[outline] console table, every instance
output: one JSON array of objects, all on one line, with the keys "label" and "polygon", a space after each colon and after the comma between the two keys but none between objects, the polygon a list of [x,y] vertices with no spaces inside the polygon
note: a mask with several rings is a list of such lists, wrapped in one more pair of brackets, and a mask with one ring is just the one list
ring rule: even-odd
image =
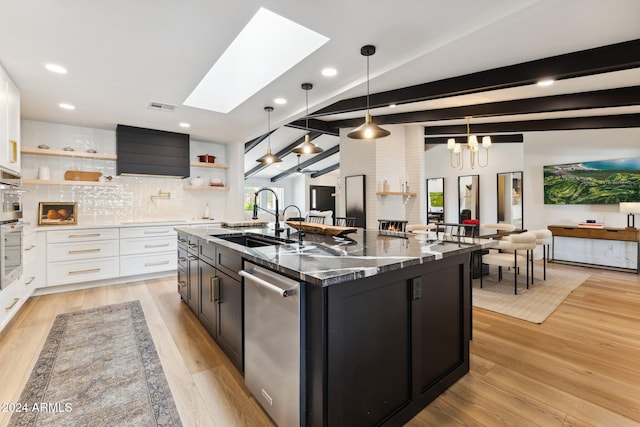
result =
[{"label": "console table", "polygon": [[[592,228],[573,226],[555,225],[551,225],[547,228],[552,232],[553,237],[552,254],[552,260],[557,261],[563,261],[555,259],[555,237],[564,237],[590,239],[609,240],[631,242],[636,242],[636,274],[640,274],[640,230],[632,228],[611,228],[607,227],[599,228]],[[616,267],[614,268],[625,269],[624,267]]]}]

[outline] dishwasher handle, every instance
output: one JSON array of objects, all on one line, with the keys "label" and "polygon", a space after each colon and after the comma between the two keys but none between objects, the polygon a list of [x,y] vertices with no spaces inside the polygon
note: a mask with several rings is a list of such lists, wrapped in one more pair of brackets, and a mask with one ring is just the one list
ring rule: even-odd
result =
[{"label": "dishwasher handle", "polygon": [[250,271],[242,270],[238,273],[242,276],[256,283],[269,290],[277,293],[284,298],[296,295],[296,289],[281,289],[280,287],[276,286],[269,282],[254,275]]}]

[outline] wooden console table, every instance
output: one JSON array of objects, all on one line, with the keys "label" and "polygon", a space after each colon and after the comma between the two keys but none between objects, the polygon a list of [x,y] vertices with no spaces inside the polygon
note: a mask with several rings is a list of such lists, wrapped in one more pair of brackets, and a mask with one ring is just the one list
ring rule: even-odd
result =
[{"label": "wooden console table", "polygon": [[[636,274],[640,274],[640,230],[631,228],[611,228],[607,227],[599,228],[590,228],[574,226],[551,225],[547,227],[552,233],[553,237],[552,254],[552,259],[555,260],[555,237],[564,237],[579,238],[636,242]],[[621,267],[618,269],[625,269]]]}]

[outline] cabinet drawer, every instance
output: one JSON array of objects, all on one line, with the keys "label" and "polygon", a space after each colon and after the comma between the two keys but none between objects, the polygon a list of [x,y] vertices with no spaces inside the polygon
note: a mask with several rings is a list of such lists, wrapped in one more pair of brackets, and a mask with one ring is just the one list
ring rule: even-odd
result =
[{"label": "cabinet drawer", "polygon": [[47,243],[70,242],[85,241],[119,239],[119,233],[117,228],[104,228],[102,229],[85,229],[71,230],[47,231]]},{"label": "cabinet drawer", "polygon": [[229,275],[237,280],[241,280],[239,272],[242,268],[242,257],[241,253],[225,247],[217,246],[217,260],[216,267]]},{"label": "cabinet drawer", "polygon": [[178,232],[177,235],[177,242],[179,246],[182,246],[186,249],[188,241],[187,234],[186,234],[182,232]]},{"label": "cabinet drawer", "polygon": [[120,229],[120,238],[124,239],[135,238],[150,237],[167,236],[171,236],[175,237],[177,233],[172,226],[153,226],[149,227],[129,227]]},{"label": "cabinet drawer", "polygon": [[204,240],[199,240],[199,257],[210,263],[211,265],[215,265],[216,259],[216,245],[215,245]]},{"label": "cabinet drawer", "polygon": [[175,270],[177,266],[176,254],[174,250],[170,252],[160,253],[145,255],[129,255],[120,257],[120,274],[124,276],[131,275],[165,271]]},{"label": "cabinet drawer", "polygon": [[117,277],[119,272],[119,257],[103,257],[94,259],[63,262],[56,262],[48,263],[47,268],[47,286],[56,285],[103,279]]},{"label": "cabinet drawer", "polygon": [[168,237],[146,238],[124,239],[120,241],[120,255],[141,254],[172,251],[175,257],[177,246],[177,241],[174,235]]},{"label": "cabinet drawer", "polygon": [[104,241],[90,241],[74,243],[51,243],[47,245],[47,262],[67,261],[85,259],[118,256],[118,240],[106,240]]}]

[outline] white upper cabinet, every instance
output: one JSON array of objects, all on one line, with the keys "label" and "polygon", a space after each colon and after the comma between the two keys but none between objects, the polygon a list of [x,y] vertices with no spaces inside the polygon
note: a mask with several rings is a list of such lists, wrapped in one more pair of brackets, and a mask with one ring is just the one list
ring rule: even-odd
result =
[{"label": "white upper cabinet", "polygon": [[2,67],[0,67],[0,167],[19,173],[20,171],[20,96],[19,89]]}]

